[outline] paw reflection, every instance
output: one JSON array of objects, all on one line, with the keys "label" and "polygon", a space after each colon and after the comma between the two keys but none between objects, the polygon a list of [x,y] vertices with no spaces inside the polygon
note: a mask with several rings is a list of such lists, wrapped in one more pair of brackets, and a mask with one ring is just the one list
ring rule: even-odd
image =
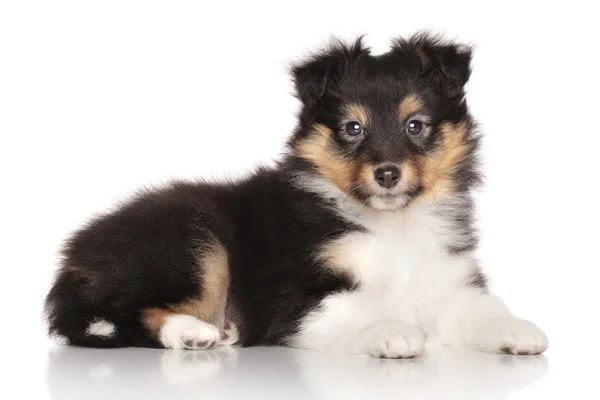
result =
[{"label": "paw reflection", "polygon": [[130,398],[131,393],[146,400],[170,398],[195,399],[208,395],[212,398],[234,399],[271,398],[301,399],[319,398],[323,399],[358,398],[398,399],[403,396],[422,398],[505,399],[513,392],[526,388],[545,375],[548,367],[545,356],[513,356],[447,349],[429,351],[423,358],[398,360],[333,354],[324,352],[281,348],[250,348],[222,347],[201,351],[142,349],[86,349],[65,346],[49,353],[47,381],[52,397],[56,399],[68,399],[105,400],[111,398]]},{"label": "paw reflection", "polygon": [[463,399],[494,398],[506,398],[509,393],[528,387],[547,373],[547,359],[543,356],[509,356],[454,349],[440,349],[431,351],[421,359],[397,360],[374,359],[366,357],[362,358],[350,359],[345,356],[328,356],[315,352],[307,352],[297,355],[302,368],[303,378],[307,386],[324,398],[335,398],[339,396],[349,396],[357,398],[369,398],[369,391],[376,390],[384,398],[402,395],[430,398],[450,397]]},{"label": "paw reflection", "polygon": [[202,351],[174,350],[166,350],[161,358],[161,371],[164,378],[168,383],[190,383],[209,379],[215,377],[219,372],[225,368],[234,366],[237,358],[237,349],[230,347],[223,347],[210,350]]}]

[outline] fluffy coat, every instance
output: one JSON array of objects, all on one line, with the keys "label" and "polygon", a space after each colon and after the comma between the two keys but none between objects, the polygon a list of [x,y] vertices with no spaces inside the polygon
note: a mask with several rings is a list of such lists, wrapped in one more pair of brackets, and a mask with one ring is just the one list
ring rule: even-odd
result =
[{"label": "fluffy coat", "polygon": [[397,358],[420,356],[427,343],[517,354],[538,354],[547,348],[547,338],[533,323],[515,317],[499,298],[487,292],[486,280],[474,256],[477,245],[471,192],[480,181],[477,153],[480,137],[465,98],[472,53],[470,47],[424,33],[394,41],[389,52],[373,56],[360,39],[350,45],[338,41],[292,66],[292,73],[301,105],[297,128],[288,141],[288,151],[273,169],[258,168],[251,176],[236,182],[178,182],[141,193],[75,231],[64,243],[61,266],[45,303],[50,332],[74,345],[100,347],[136,346],[199,349],[238,343],[243,346],[282,345]]}]

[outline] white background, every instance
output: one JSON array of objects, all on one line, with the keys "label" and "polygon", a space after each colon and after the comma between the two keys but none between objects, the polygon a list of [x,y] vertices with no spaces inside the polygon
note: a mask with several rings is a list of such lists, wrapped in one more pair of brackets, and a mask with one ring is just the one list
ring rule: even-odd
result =
[{"label": "white background", "polygon": [[1,192],[0,222],[2,273],[0,292],[2,352],[11,385],[41,398],[47,398],[44,380],[48,347],[40,317],[41,305],[56,264],[56,251],[65,235],[96,212],[102,211],[143,185],[159,184],[171,178],[239,176],[259,163],[268,163],[281,153],[283,142],[294,126],[297,106],[286,64],[326,41],[332,34],[349,40],[363,33],[375,53],[385,51],[391,38],[427,28],[476,45],[468,101],[485,134],[484,148],[486,185],[478,197],[481,240],[480,258],[491,280],[493,291],[503,296],[517,315],[533,320],[549,334],[548,373],[530,386],[512,394],[512,398],[544,398],[550,394],[589,393],[595,380],[600,304],[598,246],[600,217],[598,201],[599,93],[597,13],[585,2],[540,2],[382,1],[212,2],[190,1],[15,1],[0,2],[0,156]]}]

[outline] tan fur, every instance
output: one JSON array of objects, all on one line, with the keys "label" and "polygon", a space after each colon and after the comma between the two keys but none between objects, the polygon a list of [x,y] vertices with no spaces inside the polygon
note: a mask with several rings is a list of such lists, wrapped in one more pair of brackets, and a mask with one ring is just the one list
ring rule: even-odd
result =
[{"label": "tan fur", "polygon": [[173,307],[174,311],[181,314],[186,314],[195,316],[201,320],[209,322],[214,322],[215,320],[224,309],[229,283],[228,259],[226,250],[215,238],[212,243],[204,248],[200,258],[202,277],[202,297],[185,302]]},{"label": "tan fur", "polygon": [[322,124],[317,124],[311,131],[307,137],[296,144],[296,151],[299,156],[313,163],[321,174],[334,184],[337,188],[347,193],[352,188],[353,174],[356,169],[355,163],[350,160],[346,160],[341,156],[334,153],[331,146],[331,130]]},{"label": "tan fur", "polygon": [[357,181],[356,186],[360,186],[364,192],[371,192],[375,190],[377,184],[373,178],[374,174],[374,167],[370,164],[362,164],[359,169]]},{"label": "tan fur", "polygon": [[416,47],[416,52],[420,59],[423,67],[427,67],[428,66],[430,62],[430,58],[426,51],[420,47]]},{"label": "tan fur", "polygon": [[419,166],[415,162],[410,160],[407,160],[401,163],[401,168],[402,183],[406,189],[414,189],[418,187],[420,182],[419,170]]},{"label": "tan fur", "polygon": [[157,337],[168,316],[176,314],[182,314],[194,316],[203,321],[212,323],[219,326],[223,323],[224,310],[229,286],[229,275],[227,251],[214,237],[210,242],[201,246],[199,258],[199,271],[201,271],[201,296],[193,298],[181,303],[172,305],[167,308],[149,308],[142,311],[142,323]]},{"label": "tan fur", "polygon": [[344,236],[343,238],[326,243],[321,249],[317,256],[318,260],[325,263],[326,267],[339,274],[344,274],[353,279],[352,266],[356,261],[352,259],[351,255],[353,252],[348,248],[350,245]]},{"label": "tan fur", "polygon": [[438,150],[432,155],[420,158],[417,162],[420,168],[421,180],[425,190],[422,197],[431,198],[435,198],[449,190],[453,187],[453,183],[451,179],[451,175],[469,152],[469,146],[465,141],[467,133],[467,122],[462,122],[456,125],[448,123],[444,124],[441,128],[442,138],[442,144]]},{"label": "tan fur", "polygon": [[410,94],[404,98],[400,104],[398,109],[399,115],[399,121],[406,122],[408,118],[409,118],[420,111],[422,107],[422,103],[418,97],[414,94]]},{"label": "tan fur", "polygon": [[[417,188],[419,182],[425,188],[419,198],[435,198],[441,195],[453,187],[452,174],[468,153],[470,149],[465,140],[468,130],[467,123],[463,121],[457,124],[446,123],[441,126],[441,146],[431,155],[419,157],[414,160],[407,160],[402,163],[401,167],[403,183],[407,189]],[[343,192],[352,195],[352,189],[360,186],[363,191],[368,191],[373,188],[373,167],[358,160],[351,160],[336,154],[332,147],[331,130],[323,124],[316,124],[307,137],[299,141],[296,145],[296,151],[299,156],[313,163],[321,174]],[[419,111],[422,105],[419,99],[414,95],[408,95],[399,106],[399,116],[404,119]],[[365,108],[359,107],[353,109],[351,117],[357,119],[366,118]]]},{"label": "tan fur", "polygon": [[160,308],[148,308],[143,310],[141,319],[143,324],[151,333],[155,338],[158,338],[161,330],[166,321],[167,317],[174,314],[174,312],[168,309]]},{"label": "tan fur", "polygon": [[369,120],[368,119],[368,114],[366,109],[362,106],[358,104],[351,104],[346,107],[347,109],[347,120],[357,120],[361,122],[364,126],[368,125]]}]

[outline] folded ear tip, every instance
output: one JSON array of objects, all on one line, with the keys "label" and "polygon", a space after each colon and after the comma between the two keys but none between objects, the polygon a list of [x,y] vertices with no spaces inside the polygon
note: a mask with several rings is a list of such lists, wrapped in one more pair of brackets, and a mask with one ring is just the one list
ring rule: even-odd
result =
[{"label": "folded ear tip", "polygon": [[310,54],[299,60],[289,64],[288,69],[292,76],[298,96],[303,103],[307,104],[311,104],[323,96],[327,88],[328,82],[339,69],[364,54],[368,54],[369,50],[363,43],[364,34],[351,42],[347,42],[336,37],[331,37],[327,44],[319,50]]},{"label": "folded ear tip", "polygon": [[468,80],[471,72],[471,63],[473,52],[473,46],[457,40],[450,40],[442,35],[425,30],[416,33],[406,40],[400,39],[395,42],[396,46],[412,52],[416,57],[424,71],[433,69],[440,71],[447,81],[451,81],[446,86],[453,89],[451,91],[461,90]]},{"label": "folded ear tip", "polygon": [[420,60],[423,67],[425,67],[425,68],[429,66],[431,61],[429,56],[425,50],[422,47],[418,46],[415,49],[415,50]]}]

